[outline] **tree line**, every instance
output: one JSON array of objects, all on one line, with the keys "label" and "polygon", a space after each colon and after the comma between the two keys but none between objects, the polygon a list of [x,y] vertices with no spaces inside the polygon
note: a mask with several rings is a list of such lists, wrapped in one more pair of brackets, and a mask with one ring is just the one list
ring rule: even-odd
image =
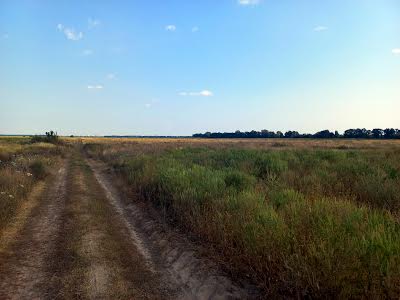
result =
[{"label": "tree line", "polygon": [[310,138],[323,139],[344,138],[367,139],[400,139],[400,130],[391,128],[383,129],[378,128],[370,130],[364,128],[362,129],[357,128],[357,129],[346,129],[342,135],[338,131],[332,132],[328,130],[323,130],[313,134],[305,133],[300,133],[296,131],[288,131],[284,133],[280,131],[275,131],[277,132],[267,130],[255,131],[255,130],[244,132],[238,130],[234,132],[210,132],[193,134],[193,137],[200,138]]}]

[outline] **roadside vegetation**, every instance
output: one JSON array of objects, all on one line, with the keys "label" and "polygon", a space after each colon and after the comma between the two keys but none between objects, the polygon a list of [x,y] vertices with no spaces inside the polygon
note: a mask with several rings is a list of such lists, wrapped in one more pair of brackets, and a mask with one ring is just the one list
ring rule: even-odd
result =
[{"label": "roadside vegetation", "polygon": [[45,179],[52,172],[62,156],[64,152],[62,146],[43,142],[32,143],[31,138],[23,138],[15,137],[11,138],[3,137],[0,140],[0,230],[6,227],[8,223],[13,217],[20,206],[27,198],[28,195],[37,182]]},{"label": "roadside vegetation", "polygon": [[121,175],[140,200],[151,202],[167,220],[177,225],[208,244],[212,250],[219,253],[226,266],[232,273],[248,277],[260,286],[270,296],[286,295],[298,297],[381,298],[396,298],[400,293],[400,147],[386,147],[375,149],[362,149],[290,148],[280,147],[260,150],[228,147],[210,147],[206,146],[188,147],[176,145],[132,143],[112,145],[105,143],[85,145],[87,153],[109,163],[117,173]]}]

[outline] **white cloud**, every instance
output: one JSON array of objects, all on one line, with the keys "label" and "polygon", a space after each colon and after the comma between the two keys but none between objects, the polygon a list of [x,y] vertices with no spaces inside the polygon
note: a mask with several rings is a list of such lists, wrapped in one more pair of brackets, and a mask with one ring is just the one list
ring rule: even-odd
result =
[{"label": "white cloud", "polygon": [[192,32],[194,33],[198,31],[199,31],[199,27],[198,26],[194,26],[193,28],[192,26]]},{"label": "white cloud", "polygon": [[82,51],[82,55],[84,56],[88,56],[93,54],[93,51],[90,49],[86,49]]},{"label": "white cloud", "polygon": [[204,90],[200,92],[200,96],[209,97],[213,96],[213,92],[212,92],[208,90]]},{"label": "white cloud", "polygon": [[400,55],[400,48],[396,48],[392,49],[392,54],[396,55]]},{"label": "white cloud", "polygon": [[257,5],[259,4],[261,0],[238,0],[238,4],[241,5],[246,6]]},{"label": "white cloud", "polygon": [[314,27],[314,28],[313,30],[317,32],[325,31],[328,30],[328,27],[319,25],[319,26]]},{"label": "white cloud", "polygon": [[165,30],[170,31],[175,31],[176,30],[176,26],[174,25],[167,25],[165,28]]},{"label": "white cloud", "polygon": [[100,20],[96,20],[96,19],[89,18],[88,21],[88,28],[91,29],[92,29],[100,25],[101,24]]},{"label": "white cloud", "polygon": [[199,92],[184,92],[186,91],[180,92],[177,94],[180,96],[190,96],[194,97],[197,96],[208,97],[212,97],[214,95],[213,92],[212,92],[208,90],[203,90]]},{"label": "white cloud", "polygon": [[88,84],[87,89],[92,90],[100,90],[104,88],[103,85],[89,85]]},{"label": "white cloud", "polygon": [[64,30],[64,34],[66,35],[67,39],[75,41],[81,40],[83,37],[83,33],[81,32],[76,32],[74,31],[76,30],[67,28],[65,29]]},{"label": "white cloud", "polygon": [[152,104],[150,103],[146,103],[145,106],[147,108],[151,108],[152,106]]},{"label": "white cloud", "polygon": [[72,28],[68,28],[66,27],[62,24],[58,24],[57,27],[58,30],[62,32],[63,32],[67,39],[74,41],[78,41],[82,39],[83,37],[83,33],[81,32],[77,32]]}]

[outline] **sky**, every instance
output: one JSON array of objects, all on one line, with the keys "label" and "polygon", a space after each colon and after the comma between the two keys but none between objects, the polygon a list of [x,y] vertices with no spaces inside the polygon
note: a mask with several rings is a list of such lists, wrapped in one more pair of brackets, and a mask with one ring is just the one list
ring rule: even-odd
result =
[{"label": "sky", "polygon": [[98,1],[0,0],[0,134],[39,134],[52,129],[63,135],[188,135],[205,131],[292,130],[311,133],[325,129],[342,131],[348,128],[400,128],[400,0],[394,0],[303,0],[197,0]]}]

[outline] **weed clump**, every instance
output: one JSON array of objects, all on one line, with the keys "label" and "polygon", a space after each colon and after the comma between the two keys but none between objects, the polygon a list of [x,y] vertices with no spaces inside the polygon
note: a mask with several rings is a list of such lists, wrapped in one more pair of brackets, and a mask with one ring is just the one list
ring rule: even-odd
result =
[{"label": "weed clump", "polygon": [[36,179],[44,179],[47,175],[48,173],[45,166],[43,162],[39,160],[35,160],[30,166],[29,165],[31,172]]}]

